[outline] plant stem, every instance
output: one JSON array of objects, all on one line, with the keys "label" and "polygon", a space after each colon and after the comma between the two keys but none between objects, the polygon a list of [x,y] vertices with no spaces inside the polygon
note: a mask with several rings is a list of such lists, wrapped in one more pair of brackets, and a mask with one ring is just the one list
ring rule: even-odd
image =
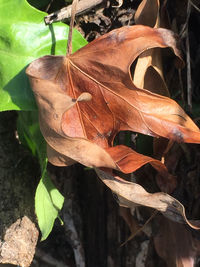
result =
[{"label": "plant stem", "polygon": [[77,4],[78,0],[74,0],[72,5],[71,18],[69,32],[68,38],[67,49],[67,54],[66,54],[67,56],[71,54],[72,52],[72,35],[73,29],[75,18]]}]

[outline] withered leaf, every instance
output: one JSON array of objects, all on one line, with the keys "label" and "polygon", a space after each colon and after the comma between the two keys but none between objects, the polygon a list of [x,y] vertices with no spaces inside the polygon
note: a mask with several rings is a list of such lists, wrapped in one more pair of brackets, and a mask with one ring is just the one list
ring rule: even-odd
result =
[{"label": "withered leaf", "polygon": [[[187,142],[200,143],[200,132],[198,128],[176,102],[167,97],[159,95],[144,89],[138,88],[133,84],[130,74],[130,65],[143,51],[156,47],[164,48],[169,46],[179,58],[180,56],[175,44],[175,40],[172,32],[165,29],[153,29],[149,27],[140,25],[116,29],[92,42],[71,55],[65,56],[46,56],[38,59],[31,63],[26,71],[28,75],[38,104],[41,130],[48,145],[48,159],[54,164],[62,166],[74,163],[76,161],[84,165],[96,168],[102,167],[112,169],[116,169],[126,173],[134,171],[148,162],[164,176],[168,175],[166,167],[159,161],[149,157],[141,155],[125,146],[113,146],[114,138],[119,131],[129,130],[157,137],[161,136],[179,142]],[[125,184],[127,191],[123,188],[125,180],[121,183],[117,183],[117,193],[122,204],[126,198],[125,205],[129,206],[133,203],[154,207],[169,217],[172,210],[172,217],[177,213],[177,220],[186,222],[190,224],[184,216],[184,209],[181,204],[165,193],[149,194],[141,187],[139,191],[138,199],[131,197],[137,192],[138,188],[130,183]],[[109,183],[111,190],[116,191],[116,183]],[[173,203],[177,203],[177,208],[173,208]],[[132,196],[128,193],[132,190]]]},{"label": "withered leaf", "polygon": [[136,24],[140,24],[152,27],[159,27],[160,21],[159,11],[160,5],[160,0],[142,0],[140,4],[137,9],[134,17],[135,21]]},{"label": "withered leaf", "polygon": [[[32,62],[26,71],[30,79],[39,109],[41,130],[49,146],[63,157],[60,165],[66,165],[63,161],[65,156],[88,166],[117,168],[111,154],[114,137],[119,131],[130,130],[153,136],[162,136],[180,142],[191,142],[198,143],[200,139],[199,129],[179,106],[176,102],[168,98],[135,87],[131,80],[130,73],[130,66],[136,57],[145,50],[155,47],[171,47],[178,57],[180,53],[176,48],[172,32],[164,29],[154,29],[144,26],[134,26],[130,27],[124,27],[113,31],[101,37],[69,56],[46,56]],[[121,154],[128,157],[125,146],[120,146]],[[79,99],[85,92],[89,93],[93,99],[85,98]],[[123,171],[123,155],[118,167]],[[133,171],[131,167],[126,172]]]},{"label": "withered leaf", "polygon": [[[139,57],[135,68],[133,80],[134,84],[138,87],[147,89],[152,92],[166,96],[169,96],[169,92],[163,76],[162,64],[161,49],[159,48],[154,48],[142,53]],[[160,0],[143,0],[136,11],[135,16],[135,23],[150,26],[156,28],[160,27],[160,17],[159,13],[160,5]]]},{"label": "withered leaf", "polygon": [[[163,73],[162,54],[161,48],[154,48],[143,52],[138,58],[135,69],[133,77],[133,81],[136,86],[140,88],[144,88],[152,92],[165,96],[170,97],[169,91],[166,84]],[[136,11],[135,16],[135,23],[150,26],[156,28],[160,27],[160,25],[163,21],[160,15],[160,0],[143,0]],[[164,159],[163,154],[167,147],[168,140],[161,137],[159,138],[154,138],[153,142],[154,146],[154,156]],[[156,178],[157,182],[161,189],[165,188],[166,189],[171,187],[171,190],[175,189],[172,185],[171,180],[167,185],[165,180],[161,179],[160,180],[158,175]],[[175,180],[173,184],[175,185]]]},{"label": "withered leaf", "polygon": [[166,217],[176,222],[188,224],[191,228],[196,229],[200,229],[200,220],[194,220],[190,221],[186,218],[184,206],[177,200],[171,196],[167,194],[162,192],[154,193],[148,193],[143,187],[138,184],[126,181],[116,176],[114,176],[104,170],[96,169],[96,171],[99,177],[118,197],[119,205],[124,207],[131,208],[136,206],[134,205],[140,205],[150,207],[155,209],[159,211]]}]

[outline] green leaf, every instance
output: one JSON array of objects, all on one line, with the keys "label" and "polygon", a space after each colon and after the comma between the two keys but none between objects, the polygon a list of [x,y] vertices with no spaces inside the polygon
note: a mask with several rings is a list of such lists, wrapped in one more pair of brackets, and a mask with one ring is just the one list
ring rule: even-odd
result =
[{"label": "green leaf", "polygon": [[35,199],[35,209],[38,220],[38,222],[42,235],[42,240],[46,239],[51,231],[54,224],[55,219],[58,217],[58,213],[62,208],[64,202],[64,198],[56,188],[49,178],[47,171],[46,143],[40,131],[38,120],[38,116],[37,111],[22,111],[18,113],[18,120],[17,125],[19,138],[21,142],[25,145],[31,150],[33,155],[38,156],[42,172],[42,176],[36,190]]},{"label": "green leaf", "polygon": [[43,168],[44,162],[46,159],[46,142],[43,137],[40,131],[38,119],[38,112],[36,111],[20,111],[19,113],[18,111],[17,129],[20,141],[24,145],[30,149],[33,155],[38,157],[41,168],[42,170]]},{"label": "green leaf", "polygon": [[[62,23],[57,23],[52,26],[46,26],[44,22],[44,17],[46,13],[38,10],[31,6],[24,0],[0,0],[0,111],[9,110],[37,110],[36,106],[32,91],[31,91],[28,80],[25,74],[25,69],[30,62],[39,57],[50,54],[62,55],[66,53],[68,31],[69,27]],[[87,43],[78,31],[74,30],[72,43],[73,47],[73,52],[85,45]]]},{"label": "green leaf", "polygon": [[[46,150],[46,143],[40,131],[38,120],[37,109],[32,91],[29,84],[28,79],[25,73],[25,69],[30,62],[39,57],[50,54],[54,55],[62,55],[66,53],[67,39],[69,27],[62,23],[57,23],[53,26],[45,26],[44,21],[44,17],[46,13],[40,11],[31,6],[24,0],[0,0],[0,111],[9,110],[27,110],[27,112],[19,112],[18,123],[18,132],[21,142],[31,150],[32,154],[38,156],[42,172],[42,177],[36,190],[35,203],[35,207],[39,226],[42,233],[42,240],[46,239],[52,229],[54,222],[57,217],[59,212],[63,206],[64,198],[55,187],[48,176],[46,168],[47,163]],[[79,49],[87,43],[78,31],[74,30],[72,44],[73,48],[73,52]]]},{"label": "green leaf", "polygon": [[44,168],[44,169],[41,180],[40,181],[37,188],[35,198],[35,209],[38,220],[39,227],[41,231],[42,235],[42,237],[41,241],[45,240],[47,238],[51,231],[53,227],[55,219],[58,217],[58,213],[62,208],[64,202],[64,198],[55,187],[51,181],[47,173],[46,168]]}]

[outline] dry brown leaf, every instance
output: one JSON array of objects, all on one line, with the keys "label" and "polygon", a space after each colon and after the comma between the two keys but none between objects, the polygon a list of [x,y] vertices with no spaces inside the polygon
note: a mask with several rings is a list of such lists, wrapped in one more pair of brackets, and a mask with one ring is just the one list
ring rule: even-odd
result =
[{"label": "dry brown leaf", "polygon": [[200,221],[196,220],[197,221],[188,221],[185,215],[185,210],[183,206],[179,201],[167,194],[162,192],[154,193],[148,193],[143,187],[138,184],[126,181],[120,178],[109,173],[105,170],[95,168],[96,172],[98,176],[118,197],[119,204],[124,207],[131,208],[136,206],[134,205],[140,205],[148,207],[153,208],[159,211],[166,217],[176,222],[188,224],[191,228],[196,229],[200,229]]},{"label": "dry brown leaf", "polygon": [[[199,129],[178,105],[172,100],[135,87],[130,78],[129,69],[132,62],[142,51],[156,46],[165,47],[169,46],[173,48],[176,54],[179,55],[171,32],[164,29],[153,29],[143,26],[132,26],[115,30],[101,37],[68,57],[56,56],[46,56],[31,63],[27,70],[39,108],[41,129],[46,140],[52,149],[63,155],[88,166],[116,168],[115,164],[109,154],[104,148],[111,147],[116,134],[121,130],[130,130],[154,136],[163,136],[181,142],[199,142],[200,138]],[[87,91],[92,97],[91,101],[88,97],[79,100],[80,95]],[[125,148],[121,146],[122,152]]]},{"label": "dry brown leaf", "polygon": [[166,84],[164,79],[163,72],[161,56],[161,52],[160,49],[155,48],[147,51],[143,52],[141,56],[138,58],[134,73],[133,81],[136,86],[140,88],[144,88],[154,93],[169,97],[169,92]]},{"label": "dry brown leaf", "polygon": [[[152,92],[169,97],[170,96],[164,77],[163,72],[162,61],[161,48],[153,48],[141,54],[138,58],[135,69],[134,74],[133,81],[136,86],[140,88],[144,88]],[[141,24],[153,27],[158,28],[162,22],[160,16],[160,0],[143,0],[139,6],[135,14],[135,24]],[[154,148],[154,156],[158,159],[164,160],[163,154],[168,146],[168,140],[161,138],[154,138],[153,142]],[[170,193],[175,189],[176,185],[176,179],[170,179],[170,181],[163,180],[158,174],[156,178],[158,185],[162,191]]]},{"label": "dry brown leaf", "polygon": [[158,0],[143,0],[138,7],[136,11],[134,19],[136,24],[140,24],[152,27],[159,27],[160,18],[159,15],[160,1]]},{"label": "dry brown leaf", "polygon": [[[169,92],[163,76],[161,53],[160,48],[155,48],[144,52],[138,58],[134,73],[133,81],[136,86],[140,88],[144,88],[152,92],[167,96],[169,96]],[[159,14],[160,4],[159,0],[143,0],[139,6],[135,14],[135,24],[141,24],[157,28],[160,26],[160,16]]]},{"label": "dry brown leaf", "polygon": [[[151,92],[147,90],[138,88],[134,85],[130,76],[130,67],[133,61],[144,51],[154,47],[170,47],[179,58],[180,56],[175,44],[175,40],[172,32],[165,29],[153,29],[149,27],[140,25],[117,29],[99,38],[71,55],[65,56],[46,56],[36,60],[30,64],[26,71],[29,77],[38,105],[41,131],[48,144],[48,157],[50,162],[56,165],[63,166],[78,162],[84,165],[97,168],[101,167],[119,170],[125,173],[131,173],[148,162],[163,175],[169,177],[165,166],[159,161],[140,154],[123,145],[113,147],[114,138],[119,131],[129,130],[157,137],[162,136],[178,142],[187,142],[200,143],[200,132],[198,128],[177,103],[169,98]],[[119,183],[117,179],[117,193],[124,205],[129,206],[136,204],[152,207],[160,211],[170,218],[189,223],[184,216],[184,208],[180,203],[165,193],[148,194],[141,186],[123,181]],[[116,192],[116,181],[112,181],[107,185]]]}]

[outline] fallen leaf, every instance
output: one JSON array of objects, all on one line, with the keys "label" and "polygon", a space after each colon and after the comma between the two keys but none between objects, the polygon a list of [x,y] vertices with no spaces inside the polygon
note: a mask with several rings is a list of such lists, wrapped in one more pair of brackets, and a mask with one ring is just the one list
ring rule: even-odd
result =
[{"label": "fallen leaf", "polygon": [[[135,68],[133,79],[135,85],[140,88],[144,88],[152,92],[169,97],[170,95],[169,91],[166,84],[163,73],[163,69],[161,48],[154,48],[146,51],[141,54],[138,58]],[[135,16],[135,23],[150,26],[156,28],[160,27],[161,24],[165,24],[160,16],[160,0],[143,0],[136,11]],[[162,162],[165,162],[164,154],[168,146],[168,140],[164,138],[160,137],[160,138],[153,138],[154,157],[158,159],[162,158]],[[156,176],[156,180],[159,187],[162,191],[170,193],[176,188],[177,182],[175,177],[167,180],[162,178],[158,173]],[[164,11],[165,5],[167,3],[163,3],[161,11]],[[161,13],[166,13],[165,11]],[[143,138],[142,136],[138,138]]]},{"label": "fallen leaf", "polygon": [[[164,79],[163,72],[162,63],[161,52],[160,48],[154,48],[149,50],[142,53],[138,58],[134,73],[133,81],[136,86],[140,88],[144,88],[152,92],[167,96],[169,96],[169,92],[166,84]],[[143,0],[140,4],[135,14],[135,23],[153,27],[157,29],[160,25],[160,17],[159,13],[160,5],[160,0]]]},{"label": "fallen leaf", "polygon": [[119,205],[123,207],[130,208],[135,207],[135,205],[140,205],[148,207],[153,208],[159,211],[166,217],[176,222],[188,224],[191,228],[199,230],[200,228],[200,220],[194,220],[190,221],[186,218],[184,206],[177,200],[171,196],[167,194],[162,192],[154,193],[148,193],[143,187],[138,184],[126,181],[120,178],[121,177],[114,176],[105,170],[100,169],[96,168],[95,170],[98,176],[103,182],[105,184],[118,196],[118,201]]},{"label": "fallen leaf", "polygon": [[159,14],[160,2],[159,0],[142,0],[140,4],[137,9],[134,17],[135,21],[136,24],[140,24],[152,27],[158,27],[160,20]]},{"label": "fallen leaf", "polygon": [[[199,129],[179,106],[176,102],[168,98],[135,87],[130,78],[129,70],[131,64],[138,55],[146,49],[157,46],[162,47],[172,46],[176,55],[180,55],[175,46],[175,41],[171,32],[164,29],[153,29],[143,26],[132,26],[115,30],[99,38],[68,57],[56,56],[46,56],[34,61],[29,66],[26,71],[29,76],[39,108],[41,129],[46,140],[52,149],[85,165],[94,166],[114,167],[113,163],[106,164],[110,154],[103,149],[112,146],[115,135],[122,130],[130,130],[157,137],[162,136],[180,142],[193,142],[198,143],[200,139]],[[83,92],[87,92],[92,96],[92,100],[83,99],[79,102],[79,97]],[[91,162],[86,159],[88,154]],[[95,161],[96,154],[100,153]],[[97,164],[96,160],[103,161]],[[121,146],[122,152],[125,147]],[[90,147],[92,154],[88,151]]]},{"label": "fallen leaf", "polygon": [[[163,48],[168,47],[172,48],[175,55],[181,57],[175,45],[175,40],[172,32],[165,29],[153,29],[149,27],[140,25],[116,29],[92,42],[71,55],[63,56],[46,56],[33,61],[26,70],[38,104],[41,131],[49,146],[48,157],[50,162],[57,165],[64,166],[76,161],[87,166],[97,168],[101,167],[119,170],[125,173],[131,173],[145,164],[149,163],[164,176],[169,177],[166,167],[158,160],[140,154],[123,145],[113,147],[114,138],[119,131],[129,130],[156,137],[161,136],[179,142],[187,142],[200,143],[200,132],[198,128],[176,102],[167,97],[156,94],[144,89],[137,88],[133,83],[130,74],[130,67],[132,63],[143,51],[155,47]],[[184,216],[184,208],[178,201],[164,193],[149,194],[140,186],[118,181],[117,185],[121,203],[126,199],[125,205],[129,206],[135,203],[155,208],[171,218],[175,217],[179,221],[185,222],[194,227]],[[130,196],[120,196],[120,191],[130,194],[129,189],[133,190]],[[133,193],[138,190],[141,194],[132,199]],[[123,191],[123,185],[128,189]],[[113,185],[109,187],[114,191]],[[172,206],[175,202],[177,207]]]}]

